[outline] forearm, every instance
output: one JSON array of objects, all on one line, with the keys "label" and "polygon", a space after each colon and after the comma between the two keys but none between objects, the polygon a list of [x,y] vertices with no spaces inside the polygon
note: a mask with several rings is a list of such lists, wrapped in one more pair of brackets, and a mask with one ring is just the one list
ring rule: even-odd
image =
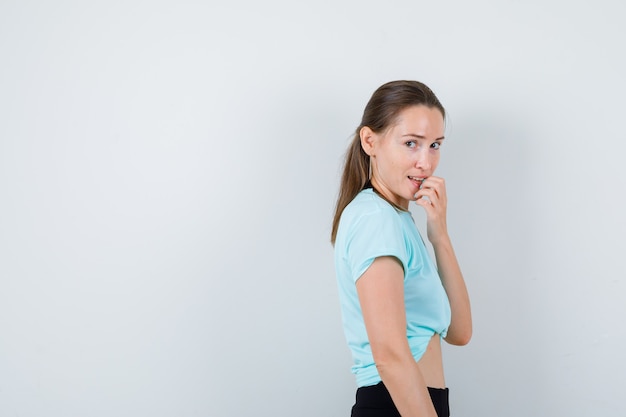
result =
[{"label": "forearm", "polygon": [[450,326],[446,337],[446,341],[452,344],[459,345],[464,345],[468,343],[472,334],[472,325],[470,301],[466,285],[451,242],[447,235],[432,244],[440,277],[450,302],[452,317]]},{"label": "forearm", "polygon": [[393,361],[393,362],[377,364],[377,368],[382,380],[390,394],[394,404],[402,417],[436,417],[436,413],[425,382],[417,364],[411,356],[410,359]]}]

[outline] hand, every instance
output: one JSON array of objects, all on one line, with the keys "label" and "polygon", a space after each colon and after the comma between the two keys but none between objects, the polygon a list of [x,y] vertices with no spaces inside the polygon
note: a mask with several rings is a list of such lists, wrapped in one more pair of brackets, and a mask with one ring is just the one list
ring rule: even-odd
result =
[{"label": "hand", "polygon": [[438,177],[432,176],[427,178],[423,181],[420,189],[415,195],[415,203],[425,209],[427,216],[427,235],[429,240],[433,245],[441,239],[448,239],[446,216],[447,208],[447,197],[445,183],[445,179]]}]

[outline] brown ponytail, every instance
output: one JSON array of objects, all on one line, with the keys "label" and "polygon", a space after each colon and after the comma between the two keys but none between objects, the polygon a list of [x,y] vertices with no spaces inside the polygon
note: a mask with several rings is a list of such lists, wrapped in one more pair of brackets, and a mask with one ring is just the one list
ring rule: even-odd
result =
[{"label": "brown ponytail", "polygon": [[445,110],[431,89],[424,84],[417,81],[393,81],[383,85],[376,90],[365,107],[361,123],[356,130],[352,141],[346,153],[344,167],[331,232],[331,242],[334,246],[341,215],[346,207],[364,187],[369,178],[370,164],[370,158],[362,148],[360,140],[360,130],[367,125],[374,133],[381,133],[392,125],[400,112],[408,107],[416,105],[424,105],[428,107],[439,109],[445,120]]}]

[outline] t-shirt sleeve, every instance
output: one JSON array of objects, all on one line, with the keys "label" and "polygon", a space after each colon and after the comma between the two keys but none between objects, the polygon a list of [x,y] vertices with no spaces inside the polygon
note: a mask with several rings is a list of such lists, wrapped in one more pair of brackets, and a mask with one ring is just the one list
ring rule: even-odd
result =
[{"label": "t-shirt sleeve", "polygon": [[352,223],[346,246],[346,254],[353,282],[357,281],[370,266],[377,257],[390,256],[397,258],[401,263],[406,275],[408,260],[407,249],[400,219],[395,212],[376,211],[361,216]]}]

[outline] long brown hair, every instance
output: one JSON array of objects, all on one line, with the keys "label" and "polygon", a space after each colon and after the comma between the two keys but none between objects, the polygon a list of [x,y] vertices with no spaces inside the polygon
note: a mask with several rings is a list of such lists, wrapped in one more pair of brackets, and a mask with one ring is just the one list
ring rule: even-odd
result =
[{"label": "long brown hair", "polygon": [[379,135],[392,125],[401,111],[410,106],[421,105],[439,109],[445,120],[445,110],[431,89],[421,82],[401,80],[386,83],[381,86],[375,91],[365,107],[360,125],[356,128],[353,139],[346,153],[344,167],[332,225],[331,242],[334,246],[340,218],[342,213],[345,208],[365,186],[369,179],[370,171],[370,158],[362,148],[360,138],[360,130],[366,126]]}]

